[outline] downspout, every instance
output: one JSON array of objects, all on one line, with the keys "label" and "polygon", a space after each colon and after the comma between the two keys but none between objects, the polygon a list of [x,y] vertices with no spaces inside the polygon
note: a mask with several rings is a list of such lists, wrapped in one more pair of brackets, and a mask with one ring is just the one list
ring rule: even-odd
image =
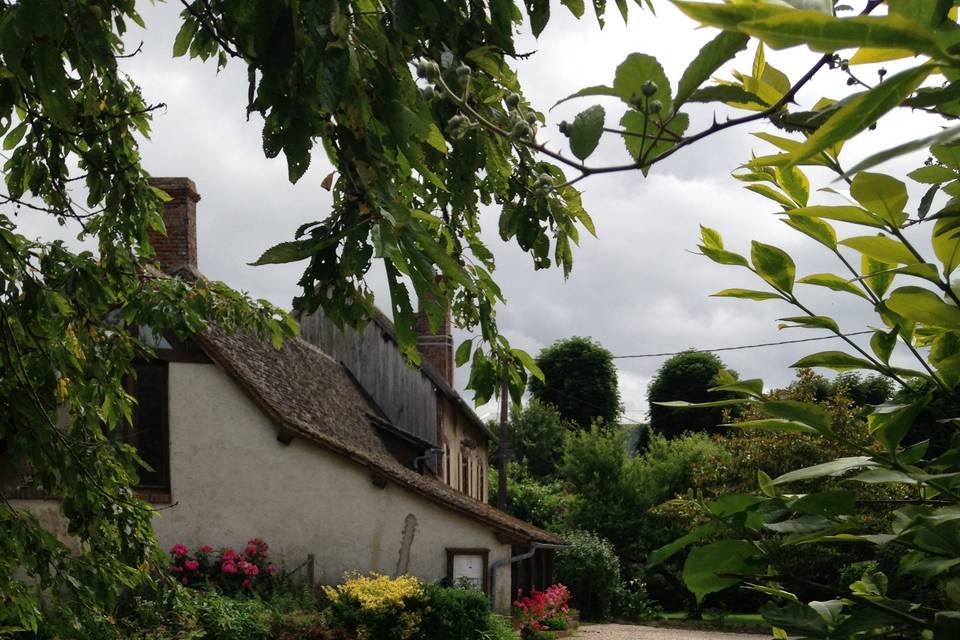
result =
[{"label": "downspout", "polygon": [[519,555],[495,561],[490,566],[490,600],[492,609],[495,605],[496,589],[496,575],[497,569],[503,566],[515,563],[532,557],[538,549],[543,549],[552,550],[569,548],[572,545],[566,544],[557,544],[536,542],[532,542],[529,550]]}]

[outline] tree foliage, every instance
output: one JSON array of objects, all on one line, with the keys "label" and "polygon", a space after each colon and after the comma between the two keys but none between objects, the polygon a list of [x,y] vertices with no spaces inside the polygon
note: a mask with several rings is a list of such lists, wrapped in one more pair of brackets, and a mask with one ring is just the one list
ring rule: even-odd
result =
[{"label": "tree foliage", "polygon": [[543,373],[543,380],[535,377],[530,380],[530,392],[540,403],[555,407],[563,419],[572,422],[582,429],[588,429],[597,419],[606,424],[616,424],[621,412],[621,406],[616,369],[609,351],[589,338],[575,336],[558,342],[541,350],[536,359],[537,366]]},{"label": "tree foliage", "polygon": [[720,358],[713,353],[690,350],[671,357],[663,363],[647,387],[650,426],[656,431],[669,437],[675,437],[686,431],[716,431],[718,426],[724,422],[724,414],[729,409],[723,406],[705,407],[691,410],[664,405],[659,403],[682,398],[689,402],[705,403],[728,397],[723,394],[719,396],[710,390],[720,384],[719,374],[726,369]]},{"label": "tree foliage", "polygon": [[[758,240],[741,252],[725,247],[721,233],[704,227],[699,251],[717,263],[748,270],[758,278],[758,289],[725,289],[718,296],[758,301],[779,300],[797,309],[781,326],[835,333],[847,346],[806,356],[794,366],[878,373],[911,392],[868,410],[869,444],[863,446],[836,429],[830,414],[814,403],[767,397],[759,380],[723,381],[722,390],[760,416],[737,427],[807,434],[858,452],[774,477],[759,475],[759,492],[696,502],[730,536],[690,552],[683,576],[699,598],[739,583],[771,596],[762,612],[779,638],[956,637],[960,631],[960,572],[957,443],[952,437],[939,449],[911,441],[918,415],[941,401],[949,431],[960,372],[960,300],[952,285],[958,260],[959,130],[951,123],[960,113],[956,13],[950,0],[860,0],[857,10],[823,0],[673,2],[683,13],[717,33],[673,83],[651,52],[631,53],[608,82],[578,91],[570,99],[606,100],[624,110],[618,128],[609,126],[603,105],[589,105],[571,122],[558,123],[570,150],[541,142],[547,118],[524,99],[512,70],[513,30],[525,10],[535,34],[548,26],[547,2],[347,1],[187,0],[173,54],[244,64],[250,83],[248,111],[262,117],[265,154],[286,156],[291,181],[303,176],[316,145],[335,163],[334,206],[325,219],[303,225],[293,240],[266,251],[259,263],[306,261],[298,309],[323,308],[335,321],[360,322],[372,313],[372,297],[364,279],[374,258],[384,261],[400,345],[415,359],[410,289],[429,302],[433,323],[451,303],[457,323],[480,333],[457,350],[458,363],[472,362],[470,386],[482,402],[505,380],[519,402],[528,370],[539,376],[534,360],[497,334],[495,307],[502,300],[490,251],[481,240],[479,208],[498,203],[500,235],[530,253],[535,268],[572,266],[572,244],[593,228],[574,183],[601,172],[635,171],[644,176],[658,163],[721,131],[760,121],[781,130],[756,134],[769,148],[746,160],[734,177],[769,201],[779,219],[838,259],[836,271],[798,276],[798,265],[785,250]],[[190,334],[211,320],[228,327],[249,326],[278,341],[294,331],[277,312],[216,284],[149,277],[147,230],[159,228],[162,195],[148,186],[133,135],[148,133],[150,112],[133,81],[116,70],[127,22],[141,22],[131,1],[79,4],[58,0],[27,0],[0,5],[0,126],[6,155],[0,224],[0,353],[4,406],[0,428],[6,451],[28,459],[45,489],[59,495],[82,553],[73,556],[28,514],[2,500],[1,630],[35,629],[42,619],[37,592],[21,579],[25,571],[45,591],[71,594],[59,612],[77,625],[76,612],[104,612],[120,588],[142,577],[151,544],[147,510],[129,494],[137,460],[107,436],[131,411],[122,383],[142,346],[125,327],[138,324]],[[794,547],[812,542],[903,549],[902,570],[943,591],[944,602],[910,602],[882,573],[870,572],[851,585],[814,585],[823,594],[810,604],[790,592],[792,575],[777,559]],[[866,158],[840,162],[844,144],[902,107],[922,111],[945,124]],[[827,476],[857,483],[908,487],[915,497],[891,506],[891,526],[866,517],[860,505],[828,491],[797,495],[796,485]],[[98,244],[98,256],[23,237],[11,213],[19,208],[71,221]],[[838,321],[813,309],[803,298],[810,285],[862,300],[874,332],[867,346],[845,337]],[[907,177],[926,191],[912,203],[903,180],[871,170],[888,159],[926,149],[930,158]],[[813,50],[809,70],[794,80],[767,62],[764,48]],[[821,73],[844,74],[849,91],[805,104],[808,84]],[[626,162],[607,166],[588,163],[604,134],[622,137]],[[814,190],[806,166],[833,172],[851,197],[836,201],[837,184]],[[691,130],[692,103],[707,103],[724,112],[703,129]],[[753,64],[728,76],[721,68],[752,45]],[[867,83],[859,64],[892,65]],[[696,544],[703,532],[695,529],[669,550]],[[584,2],[563,2],[579,18]],[[593,2],[601,20],[606,2]]]},{"label": "tree foliage", "polygon": [[556,408],[533,399],[527,405],[511,416],[510,425],[509,444],[513,458],[519,462],[532,477],[540,479],[553,476],[563,457],[564,441],[567,434],[577,427],[564,419]]}]

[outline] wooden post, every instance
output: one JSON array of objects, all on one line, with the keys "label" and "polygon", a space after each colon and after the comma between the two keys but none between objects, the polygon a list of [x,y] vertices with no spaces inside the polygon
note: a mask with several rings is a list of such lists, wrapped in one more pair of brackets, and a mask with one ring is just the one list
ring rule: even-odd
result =
[{"label": "wooden post", "polygon": [[501,384],[500,413],[500,423],[498,467],[498,508],[505,511],[507,507],[507,475],[508,419],[508,389],[505,375]]}]

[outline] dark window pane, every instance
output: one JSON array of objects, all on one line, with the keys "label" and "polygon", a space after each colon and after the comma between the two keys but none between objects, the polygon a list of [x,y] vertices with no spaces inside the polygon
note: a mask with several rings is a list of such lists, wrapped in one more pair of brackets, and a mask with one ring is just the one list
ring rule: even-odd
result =
[{"label": "dark window pane", "polygon": [[128,441],[136,447],[141,457],[153,470],[139,469],[140,486],[153,487],[168,487],[168,432],[167,363],[161,361],[136,363],[137,378],[134,382],[134,395],[137,401],[133,414],[134,418]]}]

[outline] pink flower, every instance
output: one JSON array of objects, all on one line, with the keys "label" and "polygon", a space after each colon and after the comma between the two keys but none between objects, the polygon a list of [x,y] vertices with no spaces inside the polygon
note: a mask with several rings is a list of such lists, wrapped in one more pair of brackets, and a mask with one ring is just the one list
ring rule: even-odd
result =
[{"label": "pink flower", "polygon": [[233,574],[237,573],[237,566],[231,561],[227,561],[222,564],[221,569],[223,573]]},{"label": "pink flower", "polygon": [[184,556],[189,552],[186,546],[180,543],[173,545],[170,550],[170,554],[176,556]]},{"label": "pink flower", "polygon": [[246,579],[241,583],[243,587],[247,589],[251,589],[252,587],[252,583],[250,579]]},{"label": "pink flower", "polygon": [[257,545],[249,542],[245,548],[245,553],[249,556],[255,556],[258,550]]},{"label": "pink flower", "polygon": [[248,563],[247,566],[243,567],[243,571],[246,575],[251,576],[257,576],[259,573],[259,568],[257,565]]},{"label": "pink flower", "polygon": [[235,550],[227,548],[222,551],[221,555],[222,561],[234,561],[239,558],[239,554]]},{"label": "pink flower", "polygon": [[189,559],[184,561],[184,567],[189,571],[196,571],[199,566],[199,561]]},{"label": "pink flower", "polygon": [[173,566],[172,568],[171,566],[171,571],[175,573],[183,573],[184,569],[182,566]]},{"label": "pink flower", "polygon": [[206,545],[201,546],[199,550],[199,552],[204,554],[208,554],[214,551],[213,547],[205,544]]},{"label": "pink flower", "polygon": [[266,570],[268,574],[272,574],[276,572],[276,566],[272,564],[271,564],[266,567]]}]

